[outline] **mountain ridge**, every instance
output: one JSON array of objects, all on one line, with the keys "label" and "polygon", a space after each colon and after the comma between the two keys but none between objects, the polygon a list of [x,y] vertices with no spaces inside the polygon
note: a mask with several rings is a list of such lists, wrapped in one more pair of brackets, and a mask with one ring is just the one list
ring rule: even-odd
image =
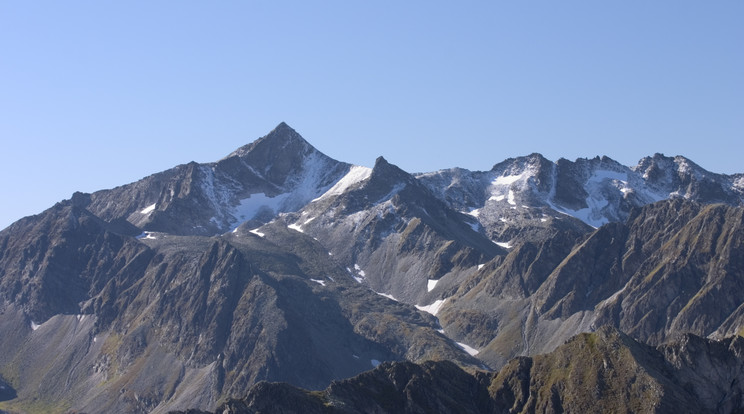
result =
[{"label": "mountain ridge", "polygon": [[0,377],[16,394],[0,409],[31,410],[34,403],[57,404],[58,410],[164,412],[175,409],[214,409],[221,400],[242,395],[260,381],[281,381],[316,391],[390,361],[451,361],[468,371],[500,369],[555,350],[571,339],[607,324],[655,348],[690,333],[715,339],[740,334],[744,328],[743,277],[744,175],[710,174],[684,157],[650,156],[631,168],[606,158],[549,161],[538,153],[497,162],[489,172],[457,168],[413,175],[379,157],[371,169],[327,158],[284,122],[268,134],[212,163],[186,163],[120,187],[88,194],[78,193],[37,215],[23,218],[0,232],[0,350]]}]

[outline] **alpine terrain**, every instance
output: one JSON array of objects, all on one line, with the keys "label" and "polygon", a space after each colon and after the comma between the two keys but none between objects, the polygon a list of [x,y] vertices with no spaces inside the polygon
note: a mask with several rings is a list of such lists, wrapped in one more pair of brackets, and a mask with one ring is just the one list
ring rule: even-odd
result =
[{"label": "alpine terrain", "polygon": [[627,167],[607,158],[550,161],[537,154],[500,161],[490,171],[447,170],[411,175],[379,156],[371,168],[339,162],[321,153],[283,122],[267,135],[210,164],[187,163],[119,187],[90,194],[76,193],[37,215],[23,218],[0,232],[0,412],[157,413],[177,412],[396,413],[675,412],[744,413],[744,268],[744,176],[710,173],[685,157],[656,154]]}]

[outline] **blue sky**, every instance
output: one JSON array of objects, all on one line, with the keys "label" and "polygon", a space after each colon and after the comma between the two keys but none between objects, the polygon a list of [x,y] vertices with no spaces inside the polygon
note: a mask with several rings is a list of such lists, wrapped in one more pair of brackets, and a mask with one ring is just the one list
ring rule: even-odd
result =
[{"label": "blue sky", "polygon": [[319,149],[338,160],[370,166],[379,154],[411,173],[458,166],[481,171],[506,158],[538,152],[553,160],[607,155],[629,166],[653,152],[687,156],[705,168],[722,173],[744,172],[740,158],[744,147],[744,1],[568,1],[371,2],[347,1],[262,1],[0,2],[0,120],[1,228],[21,217],[39,212],[79,190],[88,192],[114,187],[191,160],[202,162],[215,160],[269,132],[278,122],[285,121]]}]

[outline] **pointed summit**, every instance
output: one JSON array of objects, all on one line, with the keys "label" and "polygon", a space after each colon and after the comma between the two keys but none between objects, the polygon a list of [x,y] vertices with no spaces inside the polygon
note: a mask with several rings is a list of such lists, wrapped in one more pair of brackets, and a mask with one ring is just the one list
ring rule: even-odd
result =
[{"label": "pointed summit", "polygon": [[288,131],[294,133],[296,133],[296,131],[283,121],[282,121],[268,134],[271,134],[277,132]]},{"label": "pointed summit", "polygon": [[413,183],[415,180],[410,174],[398,167],[388,162],[384,157],[381,156],[376,159],[372,172],[372,179],[379,179],[382,177],[386,177],[386,179],[391,180],[410,183]]},{"label": "pointed summit", "polygon": [[383,192],[377,195],[381,196],[395,190],[395,187],[399,189],[409,185],[417,184],[415,178],[411,175],[397,166],[388,162],[384,157],[380,156],[376,160],[370,176],[368,188],[376,188]]},{"label": "pointed summit", "polygon": [[271,148],[280,150],[288,146],[293,143],[303,149],[314,148],[298,133],[285,122],[281,122],[271,131],[266,135],[249,144],[242,146],[225,158],[237,156],[242,158],[255,151],[264,152]]},{"label": "pointed summit", "polygon": [[243,164],[250,166],[251,170],[278,187],[284,187],[288,179],[294,180],[308,172],[312,165],[327,165],[332,171],[337,166],[346,163],[340,163],[317,150],[292,128],[284,122],[280,122],[271,132],[255,141],[240,148],[229,155],[224,159],[239,158]]},{"label": "pointed summit", "polygon": [[299,140],[307,144],[307,142],[303,139],[299,133],[298,133],[285,122],[281,122],[271,131],[266,136],[256,142],[263,140],[276,141],[284,143],[291,141],[295,141]]}]

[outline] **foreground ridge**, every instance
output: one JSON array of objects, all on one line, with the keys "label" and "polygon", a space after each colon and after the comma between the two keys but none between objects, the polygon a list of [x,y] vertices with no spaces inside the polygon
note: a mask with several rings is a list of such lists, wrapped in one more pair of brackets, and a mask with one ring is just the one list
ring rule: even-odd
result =
[{"label": "foreground ridge", "polygon": [[447,361],[416,364],[408,362],[385,363],[373,370],[350,379],[336,382],[322,392],[309,392],[281,383],[260,383],[253,387],[246,398],[223,403],[215,412],[232,414],[270,412],[297,413],[351,413],[364,412],[387,413],[453,412],[464,413],[612,412],[663,413],[689,412],[706,413],[735,413],[744,408],[744,339],[737,337],[715,342],[688,334],[678,342],[654,348],[642,344],[610,327],[604,327],[594,333],[578,335],[551,353],[511,360],[499,373],[467,372]]}]

